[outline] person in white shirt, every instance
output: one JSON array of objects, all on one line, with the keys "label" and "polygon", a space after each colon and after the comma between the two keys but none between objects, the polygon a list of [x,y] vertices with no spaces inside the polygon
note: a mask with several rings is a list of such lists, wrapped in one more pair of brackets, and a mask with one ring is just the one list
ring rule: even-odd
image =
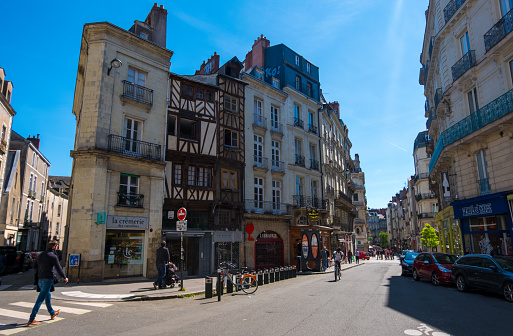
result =
[{"label": "person in white shirt", "polygon": [[338,249],[334,252],[333,257],[335,261],[335,263],[340,269],[340,264],[344,257],[344,253],[342,252],[340,248],[336,248]]}]

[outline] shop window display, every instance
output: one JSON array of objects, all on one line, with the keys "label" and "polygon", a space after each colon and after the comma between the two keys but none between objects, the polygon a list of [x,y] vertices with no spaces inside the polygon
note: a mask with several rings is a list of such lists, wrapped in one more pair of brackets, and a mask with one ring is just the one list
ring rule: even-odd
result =
[{"label": "shop window display", "polygon": [[104,278],[116,277],[139,276],[143,274],[144,254],[144,231],[131,231],[107,230],[105,248],[105,263]]}]

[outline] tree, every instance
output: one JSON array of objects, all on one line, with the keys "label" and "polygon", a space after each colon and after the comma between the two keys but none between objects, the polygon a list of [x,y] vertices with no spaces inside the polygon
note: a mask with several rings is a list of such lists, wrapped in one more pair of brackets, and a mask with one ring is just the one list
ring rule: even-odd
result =
[{"label": "tree", "polygon": [[435,230],[432,226],[427,223],[426,223],[421,233],[421,241],[422,245],[426,246],[432,249],[433,248],[437,247],[439,245],[439,241],[438,236]]},{"label": "tree", "polygon": [[381,242],[381,246],[382,248],[386,248],[388,245],[388,233],[383,231],[379,233],[379,237]]}]

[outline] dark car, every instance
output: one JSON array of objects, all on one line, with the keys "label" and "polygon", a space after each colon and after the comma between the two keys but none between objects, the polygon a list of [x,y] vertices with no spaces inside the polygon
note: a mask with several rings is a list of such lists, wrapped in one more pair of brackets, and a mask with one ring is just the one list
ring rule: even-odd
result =
[{"label": "dark car", "polygon": [[466,291],[470,289],[480,289],[497,293],[501,293],[508,302],[513,302],[513,259],[505,257],[496,256],[492,256],[484,254],[476,254],[472,255],[467,255],[460,258],[453,264],[452,279],[456,284],[458,291]]},{"label": "dark car", "polygon": [[413,279],[417,281],[423,278],[430,279],[433,285],[437,286],[441,283],[451,283],[452,265],[457,259],[457,257],[451,254],[443,253],[438,253],[424,252],[417,256],[413,264]]},{"label": "dark car", "polygon": [[4,274],[13,273],[16,262],[17,254],[16,247],[12,246],[0,246],[0,253],[4,254],[5,256],[5,263]]},{"label": "dark car", "polygon": [[402,274],[400,274],[404,276],[408,274],[412,274],[413,264],[415,259],[419,254],[420,253],[411,252],[407,254],[401,259]]},{"label": "dark car", "polygon": [[409,253],[414,253],[414,251],[412,250],[402,250],[401,254],[399,256],[399,260],[400,264],[402,264],[401,260]]}]

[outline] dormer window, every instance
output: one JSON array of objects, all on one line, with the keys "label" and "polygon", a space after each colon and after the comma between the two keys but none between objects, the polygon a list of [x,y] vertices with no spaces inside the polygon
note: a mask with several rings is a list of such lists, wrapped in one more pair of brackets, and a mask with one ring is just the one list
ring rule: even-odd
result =
[{"label": "dormer window", "polygon": [[296,66],[299,66],[300,64],[300,59],[299,55],[295,55],[295,62]]},{"label": "dormer window", "polygon": [[139,33],[141,34],[139,36],[144,39],[147,39],[147,35],[143,33]]},{"label": "dormer window", "polygon": [[306,64],[306,66],[307,72],[310,73],[311,71],[311,65],[308,61]]}]

